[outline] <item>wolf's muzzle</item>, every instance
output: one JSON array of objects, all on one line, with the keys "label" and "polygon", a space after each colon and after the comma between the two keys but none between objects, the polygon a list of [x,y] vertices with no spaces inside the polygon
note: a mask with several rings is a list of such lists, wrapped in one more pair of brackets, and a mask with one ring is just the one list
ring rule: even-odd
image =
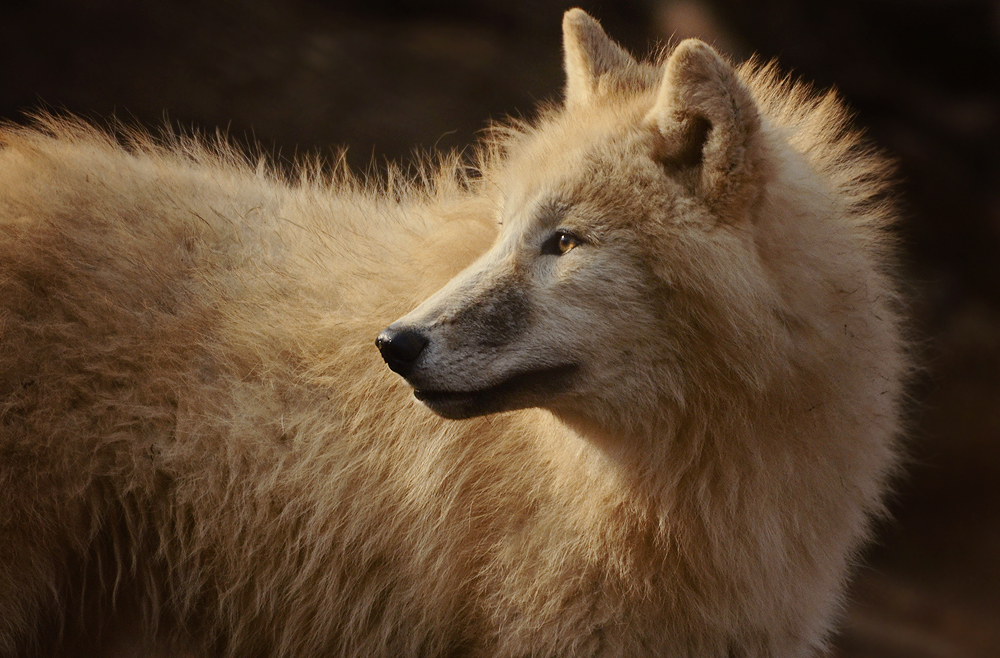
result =
[{"label": "wolf's muzzle", "polygon": [[405,378],[409,376],[418,358],[428,343],[428,339],[421,334],[411,329],[395,329],[390,326],[381,332],[376,339],[375,343],[387,365],[392,370]]}]

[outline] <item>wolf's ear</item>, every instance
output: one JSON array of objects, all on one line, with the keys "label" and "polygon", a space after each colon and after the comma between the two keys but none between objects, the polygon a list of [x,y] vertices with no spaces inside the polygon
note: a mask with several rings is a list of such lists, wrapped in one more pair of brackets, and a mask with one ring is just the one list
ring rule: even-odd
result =
[{"label": "wolf's ear", "polygon": [[755,173],[753,146],[760,129],[760,116],[752,94],[730,65],[708,45],[696,39],[688,39],[681,42],[669,57],[655,106],[648,117],[662,137],[655,155],[668,167],[696,170],[696,192],[714,206],[727,206],[746,201],[753,192],[751,183]]},{"label": "wolf's ear", "polygon": [[581,9],[575,8],[565,12],[563,20],[564,58],[567,79],[566,92],[566,106],[580,105],[590,102],[596,95],[601,77],[619,70],[624,70],[636,64],[634,58],[606,35],[598,22]]}]

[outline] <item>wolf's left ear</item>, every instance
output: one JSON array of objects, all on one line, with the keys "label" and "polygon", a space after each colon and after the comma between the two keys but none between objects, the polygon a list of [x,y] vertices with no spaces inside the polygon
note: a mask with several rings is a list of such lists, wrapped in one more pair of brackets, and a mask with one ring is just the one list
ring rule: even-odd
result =
[{"label": "wolf's left ear", "polygon": [[760,116],[752,94],[733,68],[708,45],[696,39],[688,39],[681,42],[669,57],[655,105],[648,117],[662,137],[656,155],[667,166],[696,169],[696,193],[721,211],[748,200],[753,191],[754,166],[753,146],[760,129]]},{"label": "wolf's left ear", "polygon": [[626,70],[636,65],[636,60],[627,52],[608,37],[598,22],[580,8],[574,8],[565,12],[563,20],[564,60],[567,79],[566,92],[566,105],[569,107],[590,102],[597,94],[601,78],[610,74]]}]

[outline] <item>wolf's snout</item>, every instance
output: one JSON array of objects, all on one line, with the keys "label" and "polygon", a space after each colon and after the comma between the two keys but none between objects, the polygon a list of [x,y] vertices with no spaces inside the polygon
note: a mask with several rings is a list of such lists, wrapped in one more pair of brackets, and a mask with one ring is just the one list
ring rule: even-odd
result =
[{"label": "wolf's snout", "polygon": [[428,339],[418,332],[411,329],[394,329],[390,327],[382,331],[376,339],[375,343],[385,361],[390,369],[404,377],[410,374],[416,361],[428,343]]}]

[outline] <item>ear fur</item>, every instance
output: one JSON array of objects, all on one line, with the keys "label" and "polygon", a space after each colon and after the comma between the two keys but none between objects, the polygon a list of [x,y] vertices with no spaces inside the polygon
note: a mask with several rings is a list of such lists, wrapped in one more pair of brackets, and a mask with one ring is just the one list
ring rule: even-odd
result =
[{"label": "ear fur", "polygon": [[722,206],[732,210],[749,201],[754,191],[753,180],[755,173],[753,147],[760,129],[760,117],[756,103],[749,90],[732,67],[708,45],[696,39],[688,39],[681,42],[668,59],[656,102],[648,117],[662,137],[657,155],[665,165],[681,168],[695,167],[697,171],[696,193],[714,206]]},{"label": "ear fur", "polygon": [[564,52],[564,59],[567,78],[566,91],[566,106],[570,107],[588,103],[596,96],[601,77],[617,70],[625,70],[636,65],[635,59],[627,52],[608,37],[597,21],[581,9],[574,8],[565,12],[563,20]]}]

